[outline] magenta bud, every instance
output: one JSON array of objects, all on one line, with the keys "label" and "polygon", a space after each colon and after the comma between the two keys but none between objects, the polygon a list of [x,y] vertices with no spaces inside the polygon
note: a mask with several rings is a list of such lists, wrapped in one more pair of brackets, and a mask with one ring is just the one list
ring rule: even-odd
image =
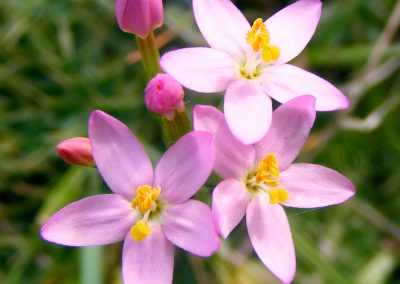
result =
[{"label": "magenta bud", "polygon": [[163,9],[162,0],[116,0],[116,15],[119,27],[125,32],[132,33],[142,38],[146,38],[151,31],[156,28],[161,26],[163,22]]},{"label": "magenta bud", "polygon": [[93,158],[91,145],[89,138],[81,137],[73,137],[75,138],[70,138],[63,141],[57,145],[56,150],[63,160],[73,165],[85,166],[90,167],[94,167],[95,165]]},{"label": "magenta bud", "polygon": [[183,100],[184,92],[182,86],[171,76],[167,74],[157,74],[148,84],[145,90],[145,102],[148,109],[153,112],[158,114],[165,115],[169,120],[173,119],[175,110],[182,113],[185,109]]}]

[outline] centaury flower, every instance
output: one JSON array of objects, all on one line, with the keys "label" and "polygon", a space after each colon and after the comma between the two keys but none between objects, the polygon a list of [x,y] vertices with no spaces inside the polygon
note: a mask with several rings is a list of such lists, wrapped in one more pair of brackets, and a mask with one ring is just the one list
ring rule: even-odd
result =
[{"label": "centaury flower", "polygon": [[354,195],[355,191],[354,187],[348,179],[336,171],[319,165],[304,163],[292,163],[306,140],[315,119],[315,98],[311,96],[300,96],[285,103],[273,112],[271,126],[268,132],[259,142],[252,145],[244,145],[234,138],[229,129],[221,112],[213,107],[207,106],[197,106],[194,111],[194,129],[199,130],[206,130],[213,134],[213,141],[215,152],[215,160],[214,169],[223,179],[214,190],[212,209],[218,230],[225,239],[245,215],[250,240],[257,254],[261,260],[282,282],[287,283],[292,282],[295,272],[296,265],[294,248],[289,225],[283,206],[303,208],[311,208],[327,206],[340,203],[345,201]]},{"label": "centaury flower", "polygon": [[245,144],[251,144],[260,140],[266,133],[270,125],[272,110],[270,97],[283,103],[297,96],[307,94],[316,97],[316,111],[331,111],[348,107],[348,99],[336,88],[332,84],[317,76],[287,63],[302,51],[314,33],[321,14],[321,0],[301,0],[281,10],[265,21],[257,18],[251,26],[239,10],[228,0],[193,0],[194,15],[199,28],[211,48],[201,47],[180,49],[166,53],[161,59],[160,63],[163,69],[184,86],[195,91],[207,93],[219,92],[226,90],[224,101],[224,111],[227,123],[233,135]]},{"label": "centaury flower", "polygon": [[219,241],[213,225],[211,211],[208,206],[201,202],[189,199],[205,182],[213,167],[213,156],[211,134],[200,131],[195,131],[185,135],[172,146],[161,158],[154,170],[148,156],[138,140],[123,123],[100,111],[95,111],[91,116],[89,124],[89,136],[92,146],[94,159],[101,175],[114,194],[97,195],[82,199],[67,206],[54,214],[42,228],[41,234],[44,239],[59,244],[71,246],[87,246],[104,245],[124,240],[122,260],[122,268],[124,283],[146,283],[157,284],[172,283],[173,263],[174,255],[173,244],[196,255],[209,256],[219,248]]}]

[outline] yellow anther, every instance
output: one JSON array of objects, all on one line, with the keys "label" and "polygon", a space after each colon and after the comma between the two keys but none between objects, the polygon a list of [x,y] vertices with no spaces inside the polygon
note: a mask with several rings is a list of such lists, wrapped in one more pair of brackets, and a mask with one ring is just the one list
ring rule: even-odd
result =
[{"label": "yellow anther", "polygon": [[279,189],[278,190],[279,202],[282,203],[286,202],[289,198],[289,193],[286,189],[282,188],[281,188]]},{"label": "yellow anther", "polygon": [[271,200],[269,200],[271,204],[283,203],[287,201],[289,197],[289,194],[287,190],[283,188],[276,188],[278,189],[273,188],[268,191],[268,192],[270,199]]},{"label": "yellow anther", "polygon": [[253,171],[248,174],[245,183],[247,190],[251,193],[259,193],[259,192],[268,194],[270,204],[285,203],[289,198],[289,192],[284,188],[279,187],[280,183],[280,179],[279,178],[280,172],[277,158],[275,153],[270,153],[263,158],[258,165],[258,167],[256,172]]},{"label": "yellow anther", "polygon": [[151,234],[152,230],[152,229],[148,224],[148,223],[143,220],[139,220],[131,229],[131,237],[136,241],[140,241],[140,242],[144,241],[149,234]]},{"label": "yellow anther", "polygon": [[270,153],[272,154],[269,154],[259,163],[256,175],[256,182],[264,181],[266,183],[271,186],[278,186],[280,182],[279,181],[279,173],[280,173],[276,156],[274,153]]},{"label": "yellow anther", "polygon": [[254,22],[251,29],[247,34],[246,41],[252,46],[254,51],[259,51],[265,44],[269,44],[270,39],[269,34],[262,19],[258,17]]},{"label": "yellow anther", "polygon": [[279,58],[280,52],[279,48],[276,46],[270,45],[264,48],[263,48],[261,52],[263,60],[266,62],[276,61]]},{"label": "yellow anther", "polygon": [[269,46],[270,53],[271,51],[272,60],[275,61],[279,58],[280,54],[280,50],[279,47],[272,45]]},{"label": "yellow anther", "polygon": [[257,52],[261,50],[261,54],[264,61],[268,63],[272,61],[276,61],[280,56],[280,52],[279,47],[270,44],[270,35],[262,19],[258,17],[254,22],[251,28],[251,30],[247,32],[246,40],[252,47],[255,52]]},{"label": "yellow anther", "polygon": [[158,186],[154,188],[148,185],[141,185],[143,186],[139,186],[136,190],[136,196],[134,200],[132,202],[132,207],[134,208],[139,207],[139,208],[143,214],[152,209],[153,203],[155,201],[156,201],[159,195],[161,190]]}]

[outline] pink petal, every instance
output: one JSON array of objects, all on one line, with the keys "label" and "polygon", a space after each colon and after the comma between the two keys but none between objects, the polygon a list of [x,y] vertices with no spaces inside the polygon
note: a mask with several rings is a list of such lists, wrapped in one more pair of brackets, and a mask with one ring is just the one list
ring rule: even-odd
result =
[{"label": "pink petal", "polygon": [[214,253],[219,247],[219,240],[213,224],[211,210],[206,204],[195,200],[189,200],[184,203],[172,206],[168,208],[165,214],[163,222],[164,227],[163,227],[166,237],[177,246],[196,255],[206,257]]},{"label": "pink petal", "polygon": [[265,92],[276,100],[282,103],[300,95],[313,95],[316,99],[316,111],[330,111],[349,108],[349,101],[342,93],[342,92],[327,81],[311,73],[294,66],[287,64],[278,66],[271,66],[266,69],[263,81],[263,87]]},{"label": "pink petal", "polygon": [[151,162],[143,147],[139,141],[126,125],[106,113],[97,110],[92,113],[89,122],[89,135],[92,146],[94,159],[100,173],[107,184],[113,192],[123,195],[129,199],[133,197],[136,188],[141,185],[147,184],[151,185],[153,182],[153,171]]},{"label": "pink petal", "polygon": [[249,202],[246,188],[242,182],[236,179],[227,179],[219,183],[213,192],[212,207],[213,214],[216,222],[217,227],[220,233],[223,238],[227,238],[231,231],[237,226],[244,216],[245,214],[248,202]]},{"label": "pink petal", "polygon": [[298,154],[308,137],[310,130],[314,123],[316,114],[315,109],[315,98],[311,96],[299,96],[285,103],[273,112],[271,127],[263,139],[254,145],[256,152],[256,161],[261,161],[268,153],[276,153],[280,169],[282,170],[286,168],[291,164]]},{"label": "pink petal", "polygon": [[214,169],[218,175],[224,178],[237,178],[244,177],[253,166],[254,164],[255,153],[254,148],[250,145],[244,145],[237,140],[231,133],[226,123],[225,118],[222,112],[212,106],[205,106],[197,105],[193,111],[193,122],[195,130],[201,130],[210,132],[213,136],[213,145],[215,157]]},{"label": "pink petal", "polygon": [[227,123],[233,135],[244,144],[252,144],[259,141],[266,133],[270,125],[272,112],[272,105],[271,100],[262,90],[257,83],[245,80],[240,80],[232,83],[228,88],[225,95],[224,104],[224,110]]},{"label": "pink petal", "polygon": [[119,195],[113,194],[104,194],[102,195],[97,195],[85,198],[70,204],[52,215],[45,225],[41,228],[41,236],[48,241],[63,245],[74,246],[89,246],[109,244],[123,240],[126,234],[134,223],[135,215],[130,203],[126,199]]},{"label": "pink petal", "polygon": [[194,15],[198,26],[205,39],[212,48],[223,50],[235,55],[246,49],[246,35],[250,28],[250,25],[242,13],[235,7],[231,1],[227,0],[193,0],[193,5]]},{"label": "pink petal", "polygon": [[321,10],[322,4],[320,0],[300,0],[286,7],[275,14],[266,21],[266,26],[270,33],[271,40],[271,44],[278,46],[280,49],[280,55],[278,63],[283,64],[289,61],[298,55],[303,50],[310,40],[315,31],[321,15]]},{"label": "pink petal", "polygon": [[172,284],[174,259],[174,246],[167,240],[162,231],[161,228],[154,226],[151,234],[142,242],[134,241],[129,232],[126,236],[123,248],[122,263],[122,269],[124,284],[150,283],[153,284]]},{"label": "pink petal", "polygon": [[209,133],[201,131],[194,131],[185,135],[181,138],[172,146],[168,150],[161,158],[155,169],[155,185],[161,187],[161,194],[163,198],[173,203],[180,203],[185,201],[195,194],[205,182],[211,173],[214,161],[212,145],[212,137]]},{"label": "pink petal", "polygon": [[289,192],[289,200],[283,204],[286,206],[304,208],[309,208],[322,207],[337,204],[343,202],[352,197],[355,193],[355,189],[351,181],[341,174],[331,169],[319,165],[299,163],[297,164],[293,164],[280,174],[281,182],[280,186],[287,189]]},{"label": "pink petal", "polygon": [[195,91],[209,93],[222,91],[226,89],[231,81],[235,78],[236,74],[234,62],[230,55],[223,51],[215,49],[198,47],[199,48],[187,48],[171,51],[163,55],[160,60],[160,64],[164,71],[168,73],[184,86]]},{"label": "pink petal", "polygon": [[262,197],[257,197],[252,200],[247,208],[246,217],[248,231],[251,242],[257,254],[263,263],[268,267],[270,271],[284,283],[290,283],[294,278],[296,267],[295,253],[289,225],[286,215],[283,209],[280,205],[272,205]]}]

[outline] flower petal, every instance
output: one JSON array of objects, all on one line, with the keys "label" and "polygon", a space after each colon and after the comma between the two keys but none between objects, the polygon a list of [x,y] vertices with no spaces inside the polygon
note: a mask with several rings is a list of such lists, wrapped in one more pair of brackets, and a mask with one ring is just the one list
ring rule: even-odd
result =
[{"label": "flower petal", "polygon": [[153,171],[151,162],[143,147],[139,141],[126,125],[109,115],[101,111],[97,110],[92,113],[89,122],[89,135],[92,147],[94,159],[100,173],[103,178],[112,191],[128,198],[132,198],[136,188],[140,185],[147,184],[151,185],[153,182]]},{"label": "flower petal", "polygon": [[126,199],[119,195],[113,194],[106,194],[102,195],[98,195],[85,198],[70,204],[54,214],[41,229],[41,236],[48,241],[63,245],[74,246],[89,246],[109,244],[123,240],[126,234],[134,222],[135,216],[130,203]]},{"label": "flower petal", "polygon": [[321,10],[322,4],[320,0],[300,0],[286,7],[278,12],[268,19],[266,21],[266,26],[270,33],[271,40],[271,44],[280,47],[280,56],[277,63],[283,64],[289,61],[298,55],[303,50],[310,40],[315,31],[321,15]]},{"label": "flower petal", "polygon": [[309,208],[322,207],[337,204],[345,201],[350,198],[355,194],[355,190],[354,186],[349,179],[334,170],[319,165],[311,164],[300,163],[296,164],[293,164],[280,174],[281,182],[280,186],[287,189],[289,193],[289,200],[283,204],[286,206],[304,208]]},{"label": "flower petal", "polygon": [[284,283],[289,283],[293,280],[296,268],[296,264],[295,253],[289,225],[286,215],[283,209],[280,205],[271,205],[265,198],[257,197],[252,200],[247,208],[246,217],[248,231],[251,242],[257,254],[261,260],[270,270],[270,271]]},{"label": "flower petal", "polygon": [[164,235],[160,227],[153,227],[152,233],[142,242],[134,241],[129,232],[126,236],[123,248],[122,263],[122,269],[124,284],[148,283],[157,284],[171,284],[173,276],[174,254],[174,247]]},{"label": "flower petal", "polygon": [[236,76],[234,62],[230,55],[223,51],[210,48],[198,47],[196,48],[184,48],[168,52],[161,57],[160,62],[162,69],[173,77],[181,84],[187,88],[200,92],[210,93],[223,91],[227,88],[229,84]]},{"label": "flower petal", "polygon": [[248,201],[247,190],[243,183],[236,179],[227,179],[219,183],[213,192],[212,209],[217,228],[218,228],[219,232],[223,238],[227,238],[230,233],[239,223],[242,219],[244,217],[249,200]]},{"label": "flower petal", "polygon": [[252,144],[259,141],[266,133],[270,125],[272,112],[272,104],[271,100],[260,88],[257,83],[244,80],[241,80],[231,83],[226,92],[224,102],[224,107],[225,117],[230,130],[235,137],[244,144]]},{"label": "flower petal", "polygon": [[193,0],[193,5],[194,15],[198,26],[202,34],[210,46],[214,48],[229,52],[231,54],[237,54],[246,49],[246,34],[250,29],[250,25],[244,16],[234,5],[230,0]]},{"label": "flower petal", "polygon": [[161,186],[161,196],[172,203],[180,203],[185,201],[195,194],[205,182],[211,173],[214,161],[212,145],[212,137],[209,133],[201,131],[194,131],[185,135],[181,138],[172,146],[168,150],[161,158],[155,169],[155,181],[154,186]]},{"label": "flower petal", "polygon": [[266,93],[276,100],[282,103],[300,95],[313,95],[316,99],[316,111],[330,111],[349,108],[349,99],[343,95],[342,92],[327,81],[311,73],[294,66],[287,64],[278,66],[271,66],[266,69],[263,81],[263,88]]},{"label": "flower petal", "polygon": [[172,206],[167,209],[163,221],[165,236],[173,243],[177,246],[194,254],[205,257],[214,253],[219,247],[219,240],[213,224],[211,210],[206,204],[195,200],[189,200],[184,203]]},{"label": "flower petal", "polygon": [[239,142],[231,133],[226,123],[225,118],[222,112],[212,106],[208,106],[196,105],[193,111],[193,122],[195,130],[201,130],[210,132],[213,136],[213,145],[215,157],[214,169],[218,175],[224,178],[239,178],[245,176],[254,164],[255,153],[254,148],[250,145],[245,145]]},{"label": "flower petal", "polygon": [[271,125],[269,130],[262,140],[254,145],[256,152],[256,161],[261,161],[268,153],[276,153],[280,169],[283,170],[291,164],[298,154],[307,139],[314,122],[316,114],[315,109],[315,98],[311,96],[299,96],[283,104],[273,112]]}]

